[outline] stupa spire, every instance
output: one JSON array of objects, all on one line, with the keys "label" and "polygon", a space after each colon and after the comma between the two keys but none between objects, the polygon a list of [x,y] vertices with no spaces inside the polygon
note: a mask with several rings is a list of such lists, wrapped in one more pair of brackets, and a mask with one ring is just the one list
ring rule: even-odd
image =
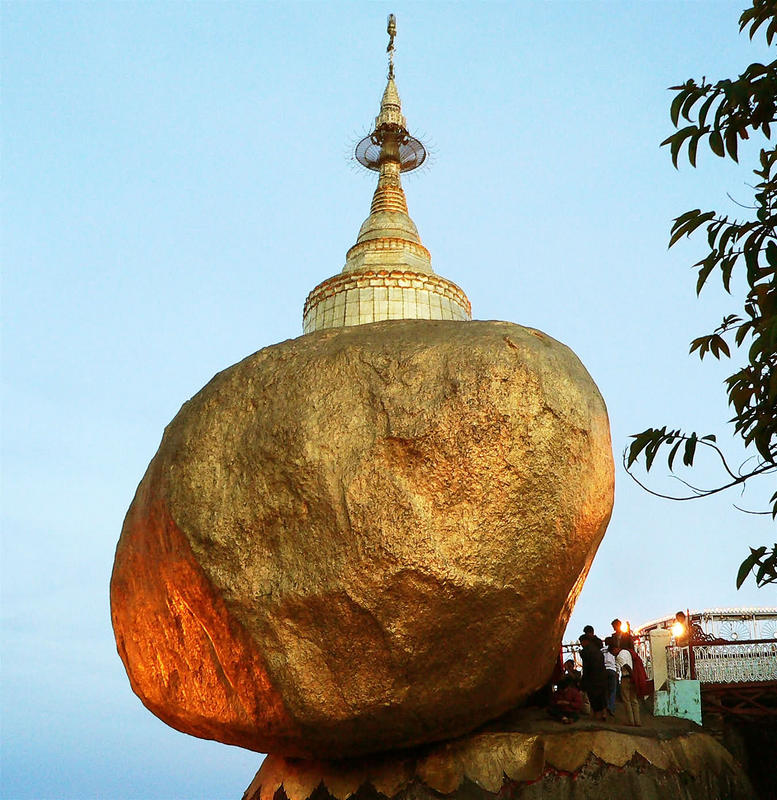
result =
[{"label": "stupa spire", "polygon": [[326,328],[360,324],[387,319],[421,318],[466,320],[471,318],[470,303],[459,287],[434,273],[429,252],[422,244],[415,224],[409,214],[400,174],[420,167],[428,156],[423,144],[409,133],[395,79],[394,59],[396,30],[396,19],[392,13],[388,19],[388,72],[386,85],[372,132],[357,144],[354,158],[364,167],[379,174],[368,218],[362,223],[355,245],[348,251],[342,272],[319,285],[308,295],[303,315],[304,332]]},{"label": "stupa spire", "polygon": [[[373,129],[356,147],[355,158],[363,166],[380,174],[370,209],[370,215],[362,226],[357,239],[357,246],[349,252],[344,271],[360,270],[360,244],[377,239],[400,239],[420,245],[421,241],[416,227],[409,215],[400,175],[421,166],[426,159],[427,153],[422,143],[408,132],[406,119],[402,113],[401,102],[394,75],[394,41],[396,34],[396,21],[393,13],[388,20],[389,43],[387,49],[389,63],[387,81]],[[402,253],[400,248],[394,248],[396,259],[385,265],[394,268],[409,267],[432,273],[431,257],[424,248],[424,264],[418,261],[419,252]]]},{"label": "stupa spire", "polygon": [[[392,74],[393,62],[390,68],[390,76],[382,98],[380,110],[375,122],[375,130],[369,139],[380,145],[379,162],[379,177],[370,210],[371,214],[381,211],[396,211],[408,214],[407,204],[400,178],[401,168],[400,145],[402,137],[407,139],[406,122],[401,113],[401,103]],[[417,235],[417,230],[414,238],[419,241]]]}]

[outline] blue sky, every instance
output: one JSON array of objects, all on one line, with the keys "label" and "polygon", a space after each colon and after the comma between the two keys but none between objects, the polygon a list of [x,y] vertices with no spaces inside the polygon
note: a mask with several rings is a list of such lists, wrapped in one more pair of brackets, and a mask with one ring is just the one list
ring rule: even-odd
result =
[{"label": "blue sky", "polygon": [[[365,3],[2,3],[3,306],[2,793],[7,798],[237,798],[252,778],[261,756],[177,733],[151,716],[132,694],[115,650],[108,610],[108,580],[122,519],[167,421],[214,373],[263,347],[300,334],[302,305],[308,290],[340,269],[369,206],[375,176],[352,169],[348,151],[374,119],[385,80],[385,16],[397,13],[397,81],[411,130],[432,145],[433,166],[405,180],[409,207],[438,272],[466,289],[476,318],[509,320],[541,329],[576,350],[609,404],[616,460],[634,431],[665,423],[723,435],[728,411],[720,383],[727,371],[687,357],[687,343],[736,307],[716,288],[697,302],[690,264],[701,256],[701,240],[666,251],[671,217],[696,206],[734,208],[725,193],[746,203],[756,142],[743,150],[741,168],[704,153],[698,169],[674,168],[658,143],[670,132],[667,86],[692,76],[727,77],[770,54],[737,32],[738,2]],[[668,503],[643,494],[619,468],[614,516],[572,619],[570,634],[589,622],[602,629],[615,614],[638,623],[687,607],[775,605],[774,592],[734,588],[734,572],[748,545],[774,541],[773,523],[732,509],[734,500],[755,508],[767,490],[695,503]]]}]

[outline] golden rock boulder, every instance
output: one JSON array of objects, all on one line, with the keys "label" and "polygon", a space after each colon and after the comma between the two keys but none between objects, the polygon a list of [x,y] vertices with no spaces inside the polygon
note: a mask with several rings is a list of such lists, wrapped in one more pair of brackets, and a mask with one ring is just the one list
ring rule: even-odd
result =
[{"label": "golden rock boulder", "polygon": [[168,428],[129,509],[117,550],[111,586],[112,616],[118,647],[134,689],[151,712],[182,731],[263,752],[310,757],[344,757],[456,736],[509,709],[548,678],[571,610],[609,520],[613,498],[613,464],[606,408],[597,388],[574,353],[540,332],[509,323],[401,320],[314,333],[264,349],[219,374],[181,409]]}]

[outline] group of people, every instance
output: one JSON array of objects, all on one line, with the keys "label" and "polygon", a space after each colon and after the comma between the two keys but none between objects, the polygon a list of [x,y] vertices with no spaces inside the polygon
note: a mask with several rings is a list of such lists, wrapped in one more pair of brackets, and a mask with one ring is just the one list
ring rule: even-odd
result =
[{"label": "group of people", "polygon": [[645,692],[645,679],[644,667],[634,648],[634,641],[627,625],[623,625],[618,618],[612,621],[613,633],[603,641],[596,635],[592,626],[586,626],[579,638],[582,672],[578,671],[575,659],[569,659],[563,663],[563,674],[557,684],[549,710],[551,716],[566,724],[576,721],[588,706],[593,717],[602,720],[607,720],[608,716],[614,717],[618,692],[625,708],[628,725],[641,726],[639,699]]}]

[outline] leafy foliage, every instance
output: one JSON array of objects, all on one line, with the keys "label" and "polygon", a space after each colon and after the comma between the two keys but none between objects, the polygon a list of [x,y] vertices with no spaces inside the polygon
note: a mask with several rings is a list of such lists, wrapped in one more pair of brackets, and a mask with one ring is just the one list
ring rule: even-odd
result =
[{"label": "leafy foliage", "polygon": [[[683,480],[691,493],[671,499],[688,500],[715,494],[763,475],[777,473],[777,149],[761,148],[753,192],[752,218],[740,221],[714,211],[691,210],[677,217],[672,224],[669,247],[702,229],[706,231],[707,254],[693,266],[697,269],[696,291],[699,295],[713,274],[718,274],[726,291],[730,294],[733,271],[744,276],[747,286],[739,311],[727,315],[713,332],[692,340],[689,350],[703,360],[708,354],[717,359],[745,356],[743,365],[724,381],[735,433],[754,454],[741,465],[732,470],[713,435],[700,436],[665,427],[650,428],[634,436],[623,458],[627,471],[637,481],[630,469],[640,458],[649,472],[659,452],[668,447],[667,463],[671,472],[681,451],[683,466],[692,467],[698,451],[713,452],[724,473],[720,483],[712,489],[700,489]],[[777,60],[767,64],[753,63],[735,80],[726,79],[711,83],[704,78],[698,83],[692,79],[670,89],[675,92],[669,113],[676,131],[661,143],[668,148],[675,168],[685,148],[690,165],[695,166],[700,143],[719,157],[739,160],[738,144],[757,132],[769,140],[777,117]],[[768,44],[777,36],[777,0],[757,0],[740,16],[740,32],[748,28],[750,38],[763,27]],[[742,564],[737,579],[738,588],[752,572],[758,586],[777,581],[777,544],[774,549],[754,548]],[[770,499],[772,518],[777,518],[777,490]],[[636,481],[653,494],[663,495]]]},{"label": "leafy foliage", "polygon": [[777,542],[769,552],[765,546],[757,548],[750,548],[751,554],[741,563],[738,573],[736,583],[738,590],[753,571],[757,586],[763,586],[770,583],[777,583]]}]

